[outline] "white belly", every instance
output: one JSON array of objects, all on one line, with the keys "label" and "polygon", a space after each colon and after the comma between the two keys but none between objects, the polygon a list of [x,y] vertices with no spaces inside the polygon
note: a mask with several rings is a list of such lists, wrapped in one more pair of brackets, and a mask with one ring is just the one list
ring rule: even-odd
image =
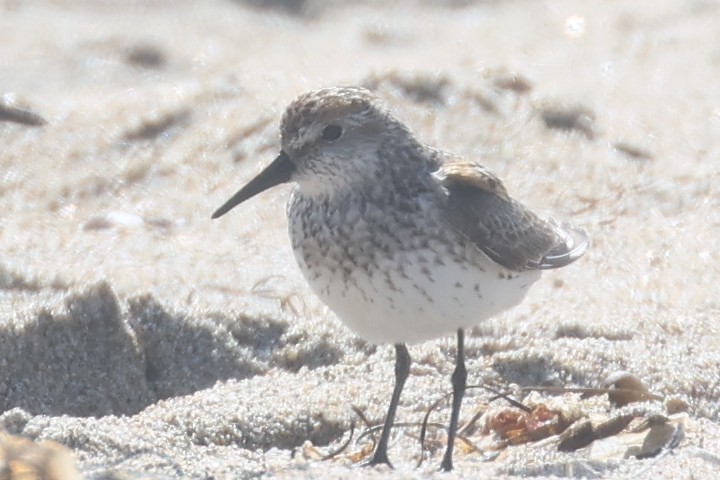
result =
[{"label": "white belly", "polygon": [[296,258],[312,288],[322,301],[328,305],[340,319],[362,338],[374,343],[416,343],[453,333],[459,328],[467,328],[519,303],[525,295],[530,285],[540,278],[541,271],[511,272],[494,263],[477,250],[469,255],[473,258],[464,260],[452,255],[438,256],[436,248],[396,254],[393,258],[375,258],[375,262],[365,268],[344,269],[330,263],[314,263],[312,267],[306,265],[301,252],[295,251]]},{"label": "white belly", "polygon": [[437,193],[429,190],[423,194],[415,194],[413,202],[394,205],[395,195],[380,202],[378,192],[373,193],[374,201],[350,196],[317,199],[303,196],[295,189],[288,208],[290,234],[296,259],[313,291],[340,319],[362,338],[374,343],[411,343],[424,341],[453,333],[459,328],[467,328],[517,304],[522,300],[531,284],[540,278],[541,271],[512,272],[493,262],[478,247],[447,226],[441,210],[437,208]]}]

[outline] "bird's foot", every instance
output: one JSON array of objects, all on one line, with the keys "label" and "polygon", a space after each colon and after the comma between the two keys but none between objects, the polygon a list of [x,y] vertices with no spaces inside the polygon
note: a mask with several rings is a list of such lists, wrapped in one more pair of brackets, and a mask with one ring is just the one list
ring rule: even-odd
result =
[{"label": "bird's foot", "polygon": [[364,467],[373,467],[379,465],[386,465],[392,469],[393,467],[388,458],[386,451],[376,450],[371,459],[360,464]]}]

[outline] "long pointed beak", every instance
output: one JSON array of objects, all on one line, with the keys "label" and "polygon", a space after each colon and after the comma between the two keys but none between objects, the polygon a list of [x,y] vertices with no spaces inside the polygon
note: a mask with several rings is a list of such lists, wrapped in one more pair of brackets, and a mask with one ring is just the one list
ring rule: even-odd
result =
[{"label": "long pointed beak", "polygon": [[239,204],[268,189],[279,184],[288,182],[296,167],[285,152],[281,151],[277,158],[260,173],[234,195],[213,213],[211,218],[215,219],[223,215]]}]

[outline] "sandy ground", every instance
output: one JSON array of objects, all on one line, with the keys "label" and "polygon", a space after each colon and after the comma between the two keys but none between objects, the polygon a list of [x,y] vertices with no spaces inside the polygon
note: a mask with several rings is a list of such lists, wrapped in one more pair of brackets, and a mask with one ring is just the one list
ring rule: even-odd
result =
[{"label": "sandy ground", "polygon": [[[399,2],[106,1],[1,1],[0,6],[0,397],[0,426],[16,436],[55,441],[71,449],[81,473],[88,478],[436,478],[579,476],[590,478],[710,478],[720,473],[720,252],[720,3],[711,0]],[[215,222],[208,218],[214,209],[276,155],[280,114],[293,98],[306,90],[334,84],[359,84],[374,88],[425,142],[480,160],[504,179],[511,193],[537,210],[587,229],[594,243],[585,257],[571,267],[547,274],[518,308],[478,326],[466,343],[471,383],[510,387],[522,402],[572,405],[584,415],[614,416],[617,412],[604,396],[582,401],[577,395],[522,392],[528,386],[597,387],[615,370],[630,371],[663,400],[635,404],[638,417],[661,413],[682,423],[683,439],[652,458],[640,459],[589,447],[569,453],[559,452],[557,437],[494,451],[458,449],[454,474],[438,474],[443,430],[431,429],[430,458],[416,469],[418,427],[402,429],[390,451],[396,470],[355,467],[365,440],[352,444],[331,461],[317,458],[348,439],[357,406],[373,423],[382,420],[392,385],[393,349],[372,346],[356,338],[311,295],[291,256],[284,212],[288,188],[272,190]],[[414,364],[397,420],[418,423],[429,406],[448,392],[455,347],[450,338],[411,347]],[[486,408],[491,394],[474,389],[464,404],[463,421]],[[494,437],[480,428],[467,434],[479,446]],[[430,421],[446,422],[446,405]]]}]

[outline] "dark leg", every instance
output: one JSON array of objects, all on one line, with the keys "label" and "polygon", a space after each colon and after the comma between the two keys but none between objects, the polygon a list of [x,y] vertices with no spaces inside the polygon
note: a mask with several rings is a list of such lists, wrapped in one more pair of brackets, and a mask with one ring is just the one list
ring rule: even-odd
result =
[{"label": "dark leg", "polygon": [[391,430],[402,390],[409,373],[411,359],[406,346],[402,342],[395,345],[396,354],[395,375],[395,384],[389,408],[385,420],[380,440],[377,446],[373,458],[368,464],[372,466],[380,464],[386,464],[392,467],[387,456],[387,449]]},{"label": "dark leg", "polygon": [[457,333],[457,349],[456,366],[452,376],[453,397],[450,423],[448,433],[448,437],[447,446],[443,460],[441,464],[441,470],[446,471],[450,471],[453,469],[452,458],[455,438],[457,430],[460,409],[466,386],[467,374],[464,359],[464,331],[460,328]]}]

